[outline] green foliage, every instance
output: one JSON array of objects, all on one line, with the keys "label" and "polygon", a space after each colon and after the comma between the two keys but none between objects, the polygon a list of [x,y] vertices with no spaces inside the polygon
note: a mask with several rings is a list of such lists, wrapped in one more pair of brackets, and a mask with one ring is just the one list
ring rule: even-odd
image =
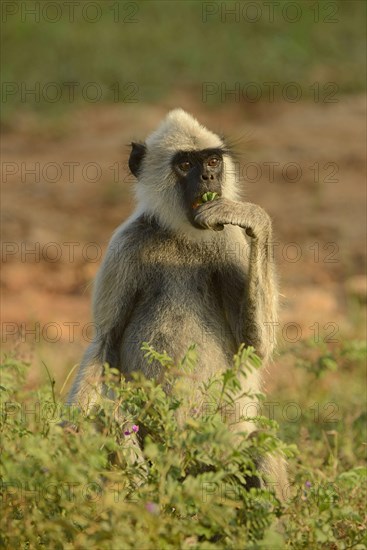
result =
[{"label": "green foliage", "polygon": [[[325,548],[329,549],[366,548],[364,507],[366,495],[366,469],[356,463],[348,469],[340,467],[338,443],[329,446],[329,459],[322,468],[310,457],[320,449],[313,447],[294,464],[294,452],[275,436],[276,422],[259,414],[257,421],[262,429],[253,437],[234,437],[223,418],[241,394],[240,379],[261,365],[251,349],[240,348],[232,368],[197,387],[195,399],[201,405],[188,408],[191,386],[185,382],[195,375],[196,349],[192,347],[178,366],[167,355],[158,353],[146,344],[143,348],[148,362],[160,362],[165,373],[160,383],[137,374],[130,380],[119,381],[115,371],[106,367],[105,379],[108,397],[102,396],[88,416],[73,408],[63,407],[54,396],[54,384],[50,374],[51,386],[32,393],[25,388],[25,377],[28,367],[13,357],[7,357],[2,366],[2,413],[1,417],[2,469],[2,531],[0,546],[6,548],[62,548],[229,549]],[[255,458],[271,451],[283,453],[290,457],[292,477],[287,501],[281,504],[270,489],[245,489],[246,479],[256,473]],[[361,354],[361,347],[350,344],[343,347],[341,355],[355,358]],[[61,419],[68,421],[64,428],[59,425]],[[163,389],[168,387],[172,390],[168,396]],[[355,429],[362,430],[361,421]],[[337,429],[333,436],[337,442]]]},{"label": "green foliage", "polygon": [[317,379],[321,378],[328,372],[337,370],[338,366],[343,367],[358,362],[364,361],[367,355],[366,341],[355,340],[343,342],[338,346],[331,349],[323,342],[316,344],[311,340],[304,343],[304,352],[302,357],[297,360],[296,366],[305,369]]},{"label": "green foliage", "polygon": [[322,474],[317,475],[311,472],[297,476],[298,486],[297,495],[293,499],[285,514],[285,535],[291,543],[291,547],[299,549],[319,548],[344,550],[354,548],[361,550],[367,548],[367,526],[366,515],[367,471],[365,467],[356,467],[348,471],[337,475],[332,481],[328,481]]},{"label": "green foliage", "polygon": [[[261,489],[245,490],[246,477],[256,473],[254,457],[271,450],[280,450],[283,446],[273,433],[271,422],[261,437],[235,439],[222,418],[223,407],[232,404],[240,392],[239,377],[260,365],[251,350],[241,349],[232,369],[214,378],[198,390],[202,397],[201,410],[185,410],[183,404],[186,400],[185,378],[192,376],[196,358],[195,349],[191,347],[180,365],[174,365],[169,357],[145,346],[147,361],[159,361],[166,371],[161,385],[138,374],[130,381],[116,382],[114,370],[106,369],[107,394],[113,391],[114,399],[102,398],[87,417],[73,408],[63,408],[45,389],[30,397],[22,388],[25,366],[9,357],[3,365],[4,394],[2,415],[3,469],[3,528],[2,543],[4,547],[101,548],[216,548],[220,547],[237,548],[246,541],[256,541],[271,533],[271,525],[280,511],[280,504],[270,490]],[[167,383],[172,389],[168,397],[163,388]],[[69,422],[63,429],[59,424],[61,417]],[[137,436],[144,442],[142,451],[137,444]]]}]

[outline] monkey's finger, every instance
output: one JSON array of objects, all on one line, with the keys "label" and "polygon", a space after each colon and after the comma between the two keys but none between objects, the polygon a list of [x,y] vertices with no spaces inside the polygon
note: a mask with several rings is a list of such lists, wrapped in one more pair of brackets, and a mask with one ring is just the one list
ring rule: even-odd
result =
[{"label": "monkey's finger", "polygon": [[194,221],[201,227],[205,229],[211,229],[217,231],[219,231],[223,229],[223,225],[219,223],[210,223],[209,219],[206,219],[206,216],[202,214],[197,214],[199,215],[195,216]]}]

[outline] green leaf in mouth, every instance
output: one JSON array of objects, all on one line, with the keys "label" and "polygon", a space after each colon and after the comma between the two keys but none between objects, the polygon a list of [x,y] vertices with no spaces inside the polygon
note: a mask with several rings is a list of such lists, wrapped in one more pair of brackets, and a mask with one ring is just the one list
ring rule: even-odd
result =
[{"label": "green leaf in mouth", "polygon": [[217,198],[219,198],[218,193],[214,192],[207,192],[202,195],[201,199],[203,203],[215,200]]}]

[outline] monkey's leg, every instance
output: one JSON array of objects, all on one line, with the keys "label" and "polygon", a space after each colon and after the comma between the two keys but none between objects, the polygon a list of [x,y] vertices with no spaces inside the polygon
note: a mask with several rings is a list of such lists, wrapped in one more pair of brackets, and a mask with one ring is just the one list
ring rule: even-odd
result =
[{"label": "monkey's leg", "polygon": [[[107,362],[111,362],[110,367],[116,367],[114,359],[115,353],[111,338],[107,338],[104,345],[98,340],[92,343],[86,351],[73,385],[69,393],[67,400],[67,404],[71,407],[76,407],[85,414],[89,413],[93,407],[101,401],[101,398],[115,400],[114,391],[108,392],[103,382],[104,367],[102,366]],[[114,413],[115,418],[121,427],[121,435],[124,439],[123,454],[126,464],[137,464],[142,471],[146,473],[147,469],[145,463],[145,461],[138,438],[135,433],[125,434],[126,419],[117,408]],[[69,416],[70,421],[63,423],[63,426],[76,427],[73,421],[72,410]],[[137,477],[134,483],[141,483],[141,478]],[[111,456],[112,462],[115,458]]]},{"label": "monkey's leg", "polygon": [[[264,456],[258,456],[254,458],[254,463],[260,475],[252,475],[247,477],[246,482],[246,488],[249,489],[252,487],[262,488],[267,487],[274,490],[275,494],[280,501],[285,501],[288,496],[288,491],[289,487],[287,475],[286,462],[282,455],[267,454]],[[260,430],[254,430],[248,437],[252,440]]]},{"label": "monkey's leg", "polygon": [[102,395],[103,387],[102,381],[103,371],[103,365],[101,358],[100,347],[98,343],[94,342],[87,348],[73,384],[68,396],[66,403],[70,406],[76,406],[86,413],[96,404]]},{"label": "monkey's leg", "polygon": [[94,340],[85,352],[73,385],[67,399],[67,404],[77,406],[86,413],[100,400],[101,396],[106,396],[106,389],[103,384],[104,366],[106,363],[112,368],[120,370],[119,348],[122,337],[122,329],[121,325],[116,325],[103,335],[97,333]]}]

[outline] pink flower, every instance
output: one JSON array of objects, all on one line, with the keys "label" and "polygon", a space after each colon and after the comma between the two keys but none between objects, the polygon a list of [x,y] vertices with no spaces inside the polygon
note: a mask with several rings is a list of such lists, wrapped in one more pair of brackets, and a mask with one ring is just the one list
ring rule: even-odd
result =
[{"label": "pink flower", "polygon": [[125,430],[124,433],[125,436],[131,435],[133,433],[137,433],[139,430],[139,426],[134,424],[131,429],[133,431],[131,431],[128,429]]},{"label": "pink flower", "polygon": [[159,506],[155,503],[150,501],[145,504],[145,506],[146,510],[152,514],[157,515],[159,514]]}]

